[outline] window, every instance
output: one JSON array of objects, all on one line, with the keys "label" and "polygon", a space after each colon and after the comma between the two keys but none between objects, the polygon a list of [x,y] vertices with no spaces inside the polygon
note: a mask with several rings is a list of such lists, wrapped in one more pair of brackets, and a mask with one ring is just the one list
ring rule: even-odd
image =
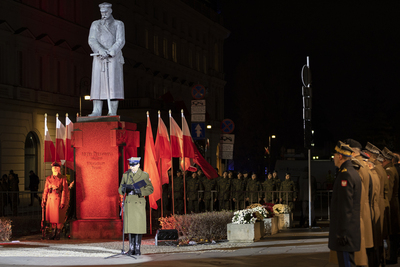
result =
[{"label": "window", "polygon": [[159,55],[158,41],[158,37],[156,34],[154,37],[154,53],[155,55]]},{"label": "window", "polygon": [[168,41],[165,37],[163,40],[163,54],[164,58],[168,59]]},{"label": "window", "polygon": [[207,57],[205,54],[203,57],[203,71],[206,75],[207,73]]},{"label": "window", "polygon": [[172,44],[172,58],[174,62],[177,62],[177,45],[174,41]]},{"label": "window", "polygon": [[196,52],[196,68],[199,72],[200,70],[200,56],[199,52]]},{"label": "window", "polygon": [[214,48],[214,68],[218,73],[219,69],[219,56],[218,45],[219,44],[215,43]]},{"label": "window", "polygon": [[148,39],[149,35],[148,37],[149,32],[148,34],[148,29],[145,29],[145,48],[148,49],[149,49],[149,41]]},{"label": "window", "polygon": [[193,68],[193,54],[191,49],[187,50],[189,51],[188,55],[189,67],[192,68]]}]

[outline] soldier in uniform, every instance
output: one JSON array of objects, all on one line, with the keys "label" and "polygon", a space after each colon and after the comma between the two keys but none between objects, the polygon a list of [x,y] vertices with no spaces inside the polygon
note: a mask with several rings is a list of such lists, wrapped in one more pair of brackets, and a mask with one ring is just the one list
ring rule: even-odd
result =
[{"label": "soldier in uniform", "polygon": [[385,170],[382,166],[381,161],[377,158],[382,158],[381,154],[381,150],[371,143],[367,142],[365,149],[370,157],[369,161],[374,164],[374,168],[378,176],[380,183],[379,205],[380,215],[380,231],[381,235],[378,240],[379,240],[378,246],[379,250],[379,255],[380,261],[383,265],[385,262],[384,255],[385,255],[384,251],[383,240],[387,240],[389,235],[390,223],[390,212],[389,195],[388,197],[389,189],[389,179],[387,179],[387,175]]},{"label": "soldier in uniform", "polygon": [[294,208],[294,201],[296,201],[297,195],[297,191],[295,183],[290,178],[290,173],[286,173],[285,178],[285,180],[281,183],[279,191],[294,191],[292,192],[283,192],[281,196],[280,201],[283,204],[287,204],[293,212]]},{"label": "soldier in uniform", "polygon": [[260,192],[259,192],[261,188],[260,184],[257,180],[257,176],[254,172],[251,177],[252,179],[247,183],[246,190],[246,199],[250,205],[255,203],[259,203],[261,200],[262,193],[261,195]]},{"label": "soldier in uniform", "polygon": [[234,179],[232,185],[232,200],[234,204],[234,206],[233,208],[237,210],[244,209],[244,198],[245,184],[242,173],[240,172],[238,172],[237,179]]},{"label": "soldier in uniform", "polygon": [[197,173],[193,172],[190,177],[186,180],[186,188],[187,208],[187,213],[198,213],[199,211],[199,203],[200,199],[198,193],[200,186],[200,184],[197,178]]},{"label": "soldier in uniform", "polygon": [[232,181],[228,178],[228,174],[225,170],[223,173],[223,176],[219,178],[217,186],[218,196],[219,206],[219,210],[229,210],[230,189],[231,185],[230,182]]},{"label": "soldier in uniform", "polygon": [[52,166],[52,175],[48,176],[46,179],[42,200],[42,208],[45,208],[46,221],[52,224],[52,232],[48,239],[54,239],[59,240],[61,231],[63,227],[65,220],[66,213],[68,206],[68,186],[66,177],[60,173],[60,169],[61,165],[57,162],[53,162],[51,166]]},{"label": "soldier in uniform", "polygon": [[265,203],[272,203],[274,202],[274,198],[273,195],[276,194],[272,192],[275,191],[276,191],[275,182],[272,178],[272,174],[270,173],[268,173],[267,178],[262,184],[262,188],[264,196],[264,198],[263,199]]},{"label": "soldier in uniform", "polygon": [[124,99],[123,70],[124,59],[121,50],[124,46],[125,42],[125,36],[124,23],[113,18],[112,13],[111,4],[105,2],[99,5],[102,18],[93,22],[90,28],[88,43],[92,50],[96,55],[93,58],[92,71],[91,90],[90,97],[93,102],[93,112],[88,116],[101,116],[103,100],[107,100],[108,104],[108,116],[117,116],[118,99]]},{"label": "soldier in uniform", "polygon": [[[279,190],[281,185],[281,181],[278,176],[278,174],[276,170],[274,170],[273,174],[273,178],[272,178],[275,184],[276,191],[277,190]],[[278,202],[281,196],[280,193],[277,192],[275,196],[275,203],[279,203]]]},{"label": "soldier in uniform", "polygon": [[400,229],[399,226],[400,220],[400,216],[398,196],[399,180],[399,175],[397,171],[392,162],[394,155],[386,146],[382,151],[382,153],[384,160],[382,164],[386,171],[387,175],[389,179],[389,191],[390,213],[390,226],[391,226],[389,238],[390,242],[390,256],[385,263],[389,264],[397,264],[398,254],[397,256]]},{"label": "soldier in uniform", "polygon": [[163,216],[166,217],[170,213],[169,210],[170,205],[169,186],[171,183],[171,171],[169,168],[168,173],[169,184],[166,183],[162,185],[162,198]]},{"label": "soldier in uniform", "polygon": [[173,177],[173,189],[172,187],[172,183],[170,183],[169,192],[170,196],[174,199],[174,210],[175,214],[183,214],[184,206],[183,199],[184,189],[184,185],[183,180],[182,171],[178,169],[175,177]]},{"label": "soldier in uniform", "polygon": [[214,208],[214,204],[216,200],[217,196],[215,193],[213,195],[211,191],[215,189],[216,181],[216,179],[209,179],[205,176],[203,174],[203,178],[201,180],[202,189],[204,190],[204,194],[202,196],[204,203],[205,212],[206,211],[210,211],[215,209],[216,208],[211,209],[211,206],[212,204]]},{"label": "soldier in uniform", "polygon": [[146,234],[146,203],[145,196],[152,194],[154,189],[150,180],[149,174],[140,169],[140,157],[132,157],[128,159],[129,170],[124,173],[122,177],[118,192],[122,195],[126,194],[124,205],[124,212],[123,216],[124,224],[124,232],[129,234],[129,249],[127,253],[129,255],[141,255],[140,249],[142,237],[142,234]]},{"label": "soldier in uniform", "polygon": [[360,151],[362,147],[359,142],[353,139],[346,139],[344,142],[353,150],[352,157],[352,161],[353,165],[357,166],[356,169],[361,179],[361,196],[360,211],[361,247],[359,252],[355,252],[355,261],[358,266],[363,266],[373,262],[374,255],[373,254],[373,245],[374,247],[373,238],[372,225],[371,210],[369,192],[372,192],[372,184],[370,184],[371,174],[369,167],[367,167],[363,160],[364,156],[365,158],[369,157]]},{"label": "soldier in uniform", "polygon": [[352,149],[347,145],[339,141],[335,148],[334,159],[335,166],[339,168],[333,188],[330,216],[331,220],[330,222],[328,247],[333,251],[336,251],[339,266],[356,266],[354,259],[354,252],[360,250],[361,242],[360,219],[361,187],[361,179],[354,167],[351,161]]}]

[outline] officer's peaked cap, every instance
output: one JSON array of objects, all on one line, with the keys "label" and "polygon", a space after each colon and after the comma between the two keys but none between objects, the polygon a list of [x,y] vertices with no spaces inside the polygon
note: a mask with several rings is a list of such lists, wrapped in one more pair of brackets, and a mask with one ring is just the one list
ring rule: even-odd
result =
[{"label": "officer's peaked cap", "polygon": [[134,166],[140,163],[141,157],[132,157],[128,159],[129,164],[130,166]]},{"label": "officer's peaked cap", "polygon": [[393,159],[394,155],[393,152],[391,152],[386,146],[382,151],[382,153],[383,157],[389,160]]},{"label": "officer's peaked cap", "polygon": [[336,152],[343,155],[343,156],[350,157],[352,155],[353,151],[350,146],[340,141],[339,140],[335,148],[335,150]]}]

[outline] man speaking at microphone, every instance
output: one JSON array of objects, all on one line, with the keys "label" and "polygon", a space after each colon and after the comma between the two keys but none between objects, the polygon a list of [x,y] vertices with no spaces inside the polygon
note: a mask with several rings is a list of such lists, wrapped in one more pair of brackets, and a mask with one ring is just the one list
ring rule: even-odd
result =
[{"label": "man speaking at microphone", "polygon": [[124,212],[123,216],[124,224],[124,232],[129,234],[129,249],[127,253],[129,255],[141,255],[140,248],[141,244],[142,234],[146,234],[146,202],[145,197],[153,193],[153,187],[148,174],[140,169],[140,157],[132,157],[128,159],[129,170],[124,173],[122,177],[119,189],[119,194],[124,195],[126,192],[126,197],[124,203]]}]

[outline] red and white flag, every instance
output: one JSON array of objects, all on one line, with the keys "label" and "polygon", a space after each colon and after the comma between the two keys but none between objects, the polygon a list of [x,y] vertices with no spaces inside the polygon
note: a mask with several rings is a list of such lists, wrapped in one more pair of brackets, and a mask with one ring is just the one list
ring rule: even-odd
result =
[{"label": "red and white flag", "polygon": [[170,135],[171,149],[172,157],[182,157],[182,156],[183,134],[180,128],[176,122],[171,115],[171,113],[169,114],[170,122]]},{"label": "red and white flag", "polygon": [[[171,167],[172,164],[171,161],[172,156],[170,143],[167,129],[164,123],[159,114],[158,115],[158,126],[156,140],[155,144],[156,158],[158,168],[161,178],[161,184],[168,184],[169,182],[168,171]],[[159,163],[161,158],[161,164]]]},{"label": "red and white flag", "polygon": [[47,123],[47,112],[45,115],[45,122],[44,120],[45,128],[45,132],[44,137],[45,142],[44,147],[44,162],[54,162],[55,160],[55,147],[53,141],[52,141],[48,130]]},{"label": "red and white flag", "polygon": [[[194,167],[194,160],[193,160],[195,156],[193,147],[194,145],[190,133],[187,122],[184,115],[182,110],[181,114],[182,120],[183,139],[182,148],[182,159],[181,161],[182,169],[187,170],[193,172],[197,171],[197,168]],[[183,159],[184,161],[186,163],[183,163]]]},{"label": "red and white flag", "polygon": [[67,167],[71,169],[74,169],[74,151],[72,146],[71,141],[72,132],[74,128],[74,126],[71,120],[69,118],[67,113],[66,118],[66,143],[65,141],[66,147],[65,153],[66,167]]},{"label": "red and white flag", "polygon": [[59,119],[58,115],[57,113],[56,120],[56,161],[58,162],[62,161],[62,165],[65,161],[65,146],[64,142],[66,130],[64,125],[63,125]]},{"label": "red and white flag", "polygon": [[195,156],[194,161],[197,165],[199,165],[206,177],[210,179],[217,178],[218,176],[218,174],[215,168],[213,167],[206,161],[198,150],[195,144],[193,142],[193,147]]},{"label": "red and white flag", "polygon": [[181,114],[182,120],[183,144],[184,157],[189,158],[194,158],[194,152],[192,144],[192,139],[188,125],[182,110]]},{"label": "red and white flag", "polygon": [[147,113],[147,121],[146,136],[145,147],[144,166],[143,170],[148,173],[152,183],[154,189],[153,193],[149,195],[149,201],[150,207],[154,209],[158,209],[158,204],[155,202],[161,198],[161,188],[160,179],[155,158],[155,149],[153,135],[149,116]]}]

